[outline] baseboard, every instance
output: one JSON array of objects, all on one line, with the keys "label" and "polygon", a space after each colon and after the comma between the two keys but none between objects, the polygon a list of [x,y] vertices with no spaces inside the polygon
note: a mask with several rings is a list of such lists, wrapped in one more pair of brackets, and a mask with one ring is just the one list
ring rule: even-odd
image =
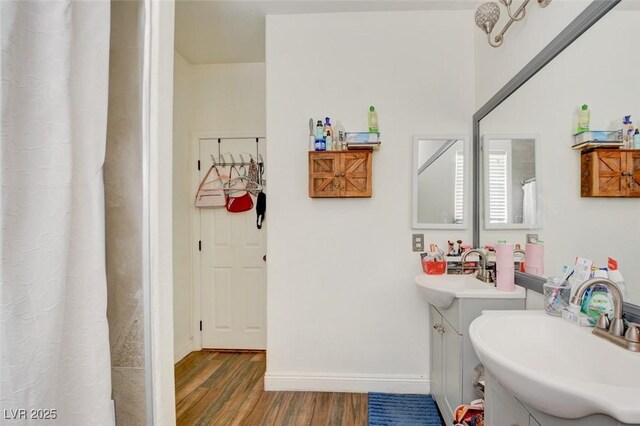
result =
[{"label": "baseboard", "polygon": [[192,341],[190,340],[185,343],[174,348],[174,363],[177,363],[187,355],[193,351],[192,345]]},{"label": "baseboard", "polygon": [[418,375],[387,375],[381,374],[365,375],[352,375],[319,373],[313,374],[288,372],[276,373],[266,372],[265,377],[265,391],[305,391],[328,392],[345,392],[358,393],[377,392],[411,394],[428,394],[430,390],[430,380]]}]

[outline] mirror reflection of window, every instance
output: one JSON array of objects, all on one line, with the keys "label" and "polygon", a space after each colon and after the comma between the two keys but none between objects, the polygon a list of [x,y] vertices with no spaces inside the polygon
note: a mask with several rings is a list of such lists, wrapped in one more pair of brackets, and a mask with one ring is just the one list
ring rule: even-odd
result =
[{"label": "mirror reflection of window", "polygon": [[489,153],[489,219],[490,223],[508,223],[507,219],[509,214],[508,203],[508,178],[507,174],[508,166],[508,154],[506,150],[496,150],[492,149]]},{"label": "mirror reflection of window", "polygon": [[454,189],[454,223],[459,224],[463,223],[464,199],[464,152],[460,149],[456,151],[455,160],[455,165],[454,180],[455,184]]}]

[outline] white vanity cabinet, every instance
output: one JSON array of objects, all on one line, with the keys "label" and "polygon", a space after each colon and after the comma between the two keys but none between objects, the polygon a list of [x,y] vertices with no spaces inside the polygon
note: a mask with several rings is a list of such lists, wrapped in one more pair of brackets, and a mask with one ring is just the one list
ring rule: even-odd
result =
[{"label": "white vanity cabinet", "polygon": [[430,372],[430,381],[431,393],[439,408],[447,425],[453,424],[453,412],[458,405],[480,398],[473,387],[474,368],[480,363],[474,351],[468,335],[469,324],[485,310],[515,310],[524,309],[525,299],[457,298],[447,309],[437,308],[430,304],[430,355],[431,359]]}]

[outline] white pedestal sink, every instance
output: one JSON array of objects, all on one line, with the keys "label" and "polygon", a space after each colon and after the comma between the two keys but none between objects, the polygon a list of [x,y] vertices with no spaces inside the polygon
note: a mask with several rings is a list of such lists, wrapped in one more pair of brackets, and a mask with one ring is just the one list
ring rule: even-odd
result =
[{"label": "white pedestal sink", "polygon": [[471,341],[479,359],[495,378],[522,402],[546,414],[567,419],[574,419],[600,413],[607,415],[621,422],[635,424],[640,420],[640,354],[623,349],[591,333],[591,327],[580,327],[556,317],[549,316],[542,311],[490,311],[472,321],[469,330]]},{"label": "white pedestal sink", "polygon": [[439,309],[448,309],[456,298],[459,299],[469,298],[480,299],[524,299],[526,295],[524,288],[517,286],[515,291],[509,292],[500,291],[495,288],[493,284],[487,284],[475,278],[475,275],[430,275],[422,274],[415,277],[415,282],[423,298],[430,304]]}]

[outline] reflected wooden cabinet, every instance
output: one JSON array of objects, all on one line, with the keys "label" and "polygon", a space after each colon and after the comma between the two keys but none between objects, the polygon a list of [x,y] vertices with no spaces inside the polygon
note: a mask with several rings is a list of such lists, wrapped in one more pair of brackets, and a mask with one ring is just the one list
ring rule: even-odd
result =
[{"label": "reflected wooden cabinet", "polygon": [[581,151],[581,197],[640,197],[640,150],[626,149],[607,149],[598,148]]},{"label": "reflected wooden cabinet", "polygon": [[309,152],[309,198],[333,198],[372,197],[372,150],[359,150],[357,151],[329,151]]}]

